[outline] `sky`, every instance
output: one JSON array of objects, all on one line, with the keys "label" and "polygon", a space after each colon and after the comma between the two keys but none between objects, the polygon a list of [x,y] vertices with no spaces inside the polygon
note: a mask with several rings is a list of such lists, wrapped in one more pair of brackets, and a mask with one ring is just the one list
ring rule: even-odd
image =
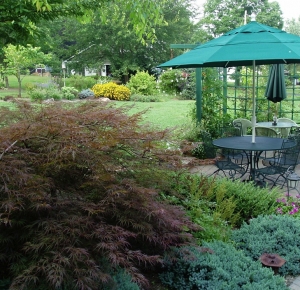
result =
[{"label": "sky", "polygon": [[[300,15],[300,11],[299,7],[300,1],[298,0],[276,0],[279,4],[283,13],[284,20],[294,18],[297,20]],[[201,8],[203,4],[204,3],[206,2],[206,0],[196,0],[197,3]],[[274,1],[270,0],[269,1],[269,3]]]}]

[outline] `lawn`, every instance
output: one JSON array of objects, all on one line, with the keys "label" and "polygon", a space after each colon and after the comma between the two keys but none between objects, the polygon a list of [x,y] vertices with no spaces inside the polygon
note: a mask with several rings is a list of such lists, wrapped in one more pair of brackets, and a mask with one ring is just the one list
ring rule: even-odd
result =
[{"label": "lawn", "polygon": [[[178,100],[174,99],[170,95],[169,99],[165,97],[164,100],[166,101],[158,102],[129,102],[115,101],[115,107],[125,106],[129,106],[134,105],[134,107],[128,112],[132,114],[148,109],[144,116],[144,122],[149,122],[159,129],[163,129],[171,127],[177,127],[183,125],[187,125],[191,122],[191,118],[189,116],[191,110],[195,104],[195,101]],[[0,90],[0,105],[3,106],[10,106],[13,104],[10,102],[1,101],[7,96],[18,97],[18,87],[17,78],[13,76],[9,76],[9,82],[10,88],[6,89]],[[38,83],[46,83],[50,81],[52,77],[42,76],[31,76],[25,76],[22,82],[22,97],[25,98],[27,97],[25,87],[26,89],[26,84],[31,83],[35,84]]]},{"label": "lawn", "polygon": [[[23,77],[22,82],[22,97],[27,97],[26,92],[25,87],[26,89],[26,84],[30,83],[34,84],[41,83],[47,83],[51,81],[51,77],[47,76],[43,76],[27,75]],[[18,82],[16,77],[14,76],[10,76],[8,77],[9,81],[9,88],[7,89],[0,89],[0,99],[2,99],[7,96],[11,96],[16,97],[18,96]]]},{"label": "lawn", "polygon": [[134,104],[134,107],[128,112],[133,114],[144,110],[148,109],[144,117],[144,121],[152,123],[159,129],[164,129],[169,127],[173,127],[177,126],[186,125],[192,121],[189,115],[192,109],[195,104],[195,101],[169,100],[170,101],[158,102],[153,102],[149,103],[143,102],[117,102],[115,106],[125,106]]}]

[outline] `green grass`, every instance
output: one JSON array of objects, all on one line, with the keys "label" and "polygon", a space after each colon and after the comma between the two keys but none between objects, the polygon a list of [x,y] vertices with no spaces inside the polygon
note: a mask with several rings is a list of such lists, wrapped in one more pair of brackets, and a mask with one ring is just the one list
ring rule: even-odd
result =
[{"label": "green grass", "polygon": [[[0,90],[0,99],[2,99],[7,96],[19,97],[18,96],[18,82],[16,77],[14,76],[10,76],[8,77],[9,81],[9,88]],[[51,79],[51,77],[45,76],[41,77],[43,76],[26,75],[22,80],[22,97],[27,97],[25,88],[27,83],[31,83],[35,84],[40,83],[46,83],[50,81]]]},{"label": "green grass", "polygon": [[168,100],[170,101],[145,103],[146,102],[116,102],[116,107],[124,106],[128,106],[134,104],[134,108],[130,109],[129,113],[132,114],[148,109],[144,116],[144,122],[149,122],[155,125],[157,128],[162,129],[179,126],[186,125],[190,122],[191,118],[190,119],[189,114],[195,103],[195,101],[177,100]]},{"label": "green grass", "polygon": [[[183,125],[187,125],[191,122],[191,118],[188,116],[191,110],[195,103],[195,101],[178,100],[170,99],[174,96],[161,96],[164,101],[160,102],[153,102],[149,103],[145,102],[127,102],[115,101],[114,104],[116,107],[125,106],[130,106],[135,105],[128,113],[132,114],[148,109],[148,110],[144,115],[143,122],[152,123],[156,128],[160,129],[164,129],[172,127],[180,127]],[[9,82],[10,88],[8,89],[0,90],[0,106],[4,106],[13,107],[13,104],[10,102],[1,101],[5,96],[9,96],[18,97],[18,85],[17,78],[13,76],[9,76]],[[34,76],[30,75],[31,76],[25,76],[22,82],[22,99],[27,97],[25,88],[27,83],[47,83],[52,79],[49,77]]]}]

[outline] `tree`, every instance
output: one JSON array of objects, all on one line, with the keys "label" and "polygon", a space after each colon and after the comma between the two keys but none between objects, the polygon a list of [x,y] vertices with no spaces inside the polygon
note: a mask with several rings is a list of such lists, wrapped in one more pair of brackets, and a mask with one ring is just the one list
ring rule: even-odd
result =
[{"label": "tree", "polygon": [[[108,104],[92,101],[82,104],[66,105],[59,103],[36,106],[20,102],[15,110],[0,109],[0,123],[5,125],[0,128],[0,176],[1,180],[0,195],[0,263],[0,280],[7,279],[11,284],[9,289],[99,289],[111,279],[110,270],[121,267],[141,284],[146,285],[148,280],[141,274],[145,269],[160,266],[162,256],[166,250],[192,240],[191,232],[199,229],[189,221],[181,209],[160,200],[158,193],[168,181],[166,173],[169,169],[174,174],[177,156],[166,153],[160,142],[169,136],[167,131],[154,131],[146,125],[140,126],[141,113],[128,116],[128,108],[114,109]],[[169,178],[169,182],[173,184],[173,179]]]},{"label": "tree", "polygon": [[[129,20],[130,15],[122,4],[116,9],[103,11],[99,15],[99,11],[95,11],[93,22],[84,24],[79,23],[74,19],[62,19],[56,20],[54,25],[44,25],[51,33],[46,33],[52,37],[48,41],[56,48],[55,51],[61,59],[65,60],[88,47],[89,49],[71,59],[69,66],[81,72],[83,67],[99,68],[105,60],[109,60],[112,64],[115,75],[128,76],[129,72],[133,72],[139,70],[145,70],[149,71],[158,64],[170,58],[170,43],[189,42],[194,26],[190,19],[193,14],[192,8],[190,0],[178,1],[167,0],[162,7],[162,14],[166,22],[165,24],[152,25],[155,32],[156,41],[152,41],[145,37],[143,44],[134,32],[133,27]],[[104,23],[100,20],[104,13],[109,21]]]},{"label": "tree", "polygon": [[51,54],[46,55],[40,51],[40,48],[34,47],[27,45],[27,47],[21,46],[8,45],[3,49],[4,53],[4,64],[5,64],[2,68],[2,74],[7,75],[15,75],[18,81],[19,93],[19,97],[21,97],[21,86],[22,80],[29,72],[29,68],[35,67],[37,64],[46,63],[51,59]]},{"label": "tree", "polygon": [[[107,9],[114,9],[121,5],[129,14],[129,20],[132,25],[133,29],[139,37],[141,39],[144,34],[150,38],[154,37],[152,27],[155,24],[163,22],[160,12],[160,5],[165,1],[137,0],[118,0],[113,2],[105,0],[80,0],[76,1],[70,0],[3,0],[0,6],[0,48],[9,43],[14,44],[25,44],[29,42],[34,42],[34,38],[40,31],[38,24],[43,20],[49,21],[61,17],[67,17],[74,16],[81,17],[81,21],[90,21],[94,10],[101,11]],[[105,14],[100,21],[106,21]]]},{"label": "tree", "polygon": [[285,30],[290,33],[300,36],[300,18],[299,16],[298,20],[294,19],[288,19],[286,22]]},{"label": "tree", "polygon": [[207,0],[204,6],[204,18],[200,20],[199,24],[203,27],[212,38],[217,37],[227,32],[244,24],[245,14],[248,22],[251,13],[256,14],[256,20],[270,26],[281,29],[283,25],[282,14],[279,5],[276,1],[269,3],[268,0],[223,0]]}]

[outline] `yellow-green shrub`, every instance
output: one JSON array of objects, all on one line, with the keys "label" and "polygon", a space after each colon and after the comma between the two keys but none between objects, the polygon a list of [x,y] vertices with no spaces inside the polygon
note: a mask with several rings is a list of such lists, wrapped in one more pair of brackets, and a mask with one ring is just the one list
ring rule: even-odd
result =
[{"label": "yellow-green shrub", "polygon": [[126,101],[130,99],[130,89],[126,87],[123,85],[118,85],[115,90],[115,92],[114,99],[117,100],[122,101]]},{"label": "yellow-green shrub", "polygon": [[117,85],[117,84],[113,82],[108,82],[110,83],[101,84],[97,84],[92,87],[92,91],[94,92],[96,98],[97,97],[104,97],[108,98],[112,100],[120,100],[124,101],[125,100],[129,100],[130,96],[130,90],[126,87],[123,85]]}]

